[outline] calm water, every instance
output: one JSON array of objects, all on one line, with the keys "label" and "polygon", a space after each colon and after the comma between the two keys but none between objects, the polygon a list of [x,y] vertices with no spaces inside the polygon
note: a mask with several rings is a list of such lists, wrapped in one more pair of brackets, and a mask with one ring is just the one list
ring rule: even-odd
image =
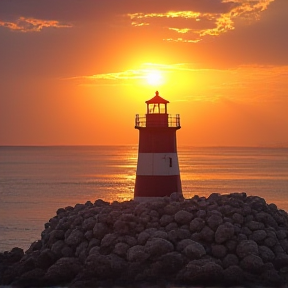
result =
[{"label": "calm water", "polygon": [[[16,246],[27,249],[30,243],[39,239],[45,223],[53,216],[58,208],[79,203],[84,203],[88,200],[93,201],[100,198],[109,201],[121,201],[133,198],[133,194],[137,157],[137,146],[90,146],[85,147],[0,147],[0,251],[9,250]],[[183,195],[188,199],[196,194],[203,196],[207,196],[214,192],[222,193],[239,192],[245,192],[250,195],[258,195],[265,198],[268,203],[274,203],[280,208],[288,211],[288,149],[281,148],[209,148],[179,147],[178,152],[182,182]]]}]

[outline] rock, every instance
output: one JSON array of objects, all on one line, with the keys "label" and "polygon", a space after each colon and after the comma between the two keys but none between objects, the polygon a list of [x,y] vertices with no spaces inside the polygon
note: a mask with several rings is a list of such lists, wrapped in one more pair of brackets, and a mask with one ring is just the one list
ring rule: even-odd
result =
[{"label": "rock", "polygon": [[145,251],[149,256],[154,258],[157,257],[161,256],[174,250],[174,246],[173,245],[170,241],[160,238],[153,238],[149,240],[148,240],[145,245]]},{"label": "rock", "polygon": [[253,240],[257,243],[261,243],[267,236],[267,232],[264,230],[257,230],[253,231],[252,235],[250,235],[249,239],[252,240]]},{"label": "rock", "polygon": [[217,245],[212,245],[211,252],[214,257],[219,258],[220,258],[220,259],[225,257],[227,253],[227,248],[223,245],[219,245],[215,244]]},{"label": "rock", "polygon": [[233,221],[238,224],[243,224],[244,220],[244,219],[243,215],[242,215],[238,213],[234,213],[232,217]]},{"label": "rock", "polygon": [[90,273],[94,275],[94,277],[98,278],[99,279],[109,279],[113,278],[113,271],[111,265],[111,260],[108,255],[104,255],[90,254],[87,258],[85,262],[85,266],[86,270],[90,271]]},{"label": "rock", "polygon": [[201,283],[210,284],[221,281],[223,277],[223,268],[219,265],[215,263],[207,261],[195,260],[193,260],[188,263],[184,271],[180,277],[178,276],[183,281],[189,281],[189,283]]},{"label": "rock", "polygon": [[174,201],[176,202],[185,200],[184,199],[182,193],[175,192],[171,194],[170,197],[170,201],[174,202]]},{"label": "rock", "polygon": [[116,244],[114,250],[113,249],[114,254],[115,254],[121,257],[125,257],[127,253],[127,252],[130,247],[127,243],[123,243],[121,242]]},{"label": "rock", "polygon": [[75,247],[81,243],[84,237],[84,236],[83,232],[77,229],[73,230],[67,239],[65,239],[66,244],[72,247]]},{"label": "rock", "polygon": [[165,228],[165,229],[167,232],[178,229],[178,226],[176,222],[172,222],[168,224]]},{"label": "rock", "polygon": [[[32,253],[33,251],[37,251],[41,249],[42,247],[42,241],[40,240],[33,242],[29,248],[26,252],[26,254]],[[20,254],[23,254],[24,254],[22,249],[18,248],[13,248],[11,251],[12,253],[13,249],[18,249],[22,250],[22,253]],[[22,257],[18,259],[17,261],[18,261],[22,258],[23,255],[21,256]]]},{"label": "rock", "polygon": [[84,220],[82,225],[83,231],[85,231],[92,230],[94,227],[96,223],[96,219],[93,218],[95,217],[89,217],[89,218]]},{"label": "rock", "polygon": [[64,258],[66,257],[59,259],[55,264],[50,267],[46,273],[44,278],[46,282],[50,285],[66,283],[70,281],[82,270],[82,266],[77,258]]},{"label": "rock", "polygon": [[238,257],[234,254],[227,254],[223,260],[222,261],[223,267],[226,268],[231,267],[229,266],[234,266],[238,265],[239,261]]},{"label": "rock", "polygon": [[185,239],[181,240],[177,243],[176,248],[176,249],[178,252],[182,252],[187,246],[194,243],[196,241],[194,241],[190,239]]},{"label": "rock", "polygon": [[278,226],[277,222],[274,219],[271,215],[265,212],[260,212],[258,213],[257,213],[255,217],[258,222],[262,222],[266,227],[270,227],[277,228]]},{"label": "rock", "polygon": [[202,219],[206,218],[207,213],[206,212],[205,210],[198,210],[197,214],[196,212],[197,218],[204,218]]},{"label": "rock", "polygon": [[168,240],[171,242],[176,244],[179,240],[190,238],[191,235],[189,231],[185,229],[179,228],[181,229],[178,229],[172,230],[167,233],[168,235]]},{"label": "rock", "polygon": [[194,242],[190,244],[184,248],[183,253],[188,259],[199,259],[206,254],[205,248],[199,243],[192,241]]},{"label": "rock", "polygon": [[53,264],[54,264],[57,259],[57,257],[52,251],[48,249],[44,249],[43,252],[42,250],[36,261],[36,266],[39,268],[46,269],[52,265]]},{"label": "rock", "polygon": [[103,223],[96,223],[93,229],[93,234],[96,238],[101,240],[108,232],[109,234],[109,230],[107,225]]},{"label": "rock", "polygon": [[149,253],[147,253],[145,247],[141,245],[136,245],[128,249],[127,256],[127,260],[130,262],[134,262],[141,263],[148,259],[149,255]]},{"label": "rock", "polygon": [[75,254],[76,257],[79,257],[81,253],[85,252],[88,245],[88,242],[87,241],[83,241],[81,244],[80,243],[76,249]]},{"label": "rock", "polygon": [[225,242],[230,239],[234,236],[234,226],[230,223],[225,223],[221,225],[217,228],[217,229],[215,233],[215,239],[216,243],[220,244]]},{"label": "rock", "polygon": [[170,223],[174,221],[174,217],[171,215],[167,215],[165,214],[160,218],[160,222],[159,220],[161,226],[164,227],[168,225]]},{"label": "rock", "polygon": [[150,234],[146,231],[142,231],[144,232],[141,232],[138,236],[137,240],[139,245],[145,245],[147,241],[150,237]]},{"label": "rock", "polygon": [[212,242],[214,239],[214,234],[215,234],[213,230],[207,226],[205,226],[201,231],[199,234],[200,238],[205,242]]},{"label": "rock", "polygon": [[252,240],[244,240],[239,243],[236,249],[236,251],[237,255],[241,258],[243,258],[249,255],[258,255],[259,253],[259,251],[258,246],[256,242]]},{"label": "rock", "polygon": [[262,260],[259,256],[251,254],[246,256],[241,260],[240,265],[240,267],[244,270],[248,271],[249,272],[256,272],[256,273],[260,272],[263,267],[264,264]]},{"label": "rock", "polygon": [[273,262],[274,265],[276,269],[280,269],[284,267],[288,267],[288,255],[285,253],[281,253],[277,254]]},{"label": "rock", "polygon": [[226,285],[237,285],[243,283],[244,277],[244,273],[242,269],[239,266],[234,265],[227,267],[223,272],[224,280]]},{"label": "rock", "polygon": [[[120,239],[123,239],[123,242],[127,243],[130,247],[135,246],[133,245],[137,245],[137,239],[134,237],[129,235],[126,235],[122,238]],[[117,242],[120,238],[116,238],[117,240]]]},{"label": "rock", "polygon": [[262,230],[266,227],[265,226],[263,223],[255,221],[251,221],[247,223],[246,222],[246,227],[247,227],[252,231],[258,230]]},{"label": "rock", "polygon": [[273,252],[269,247],[263,246],[259,246],[259,255],[265,264],[267,262],[272,262],[275,258],[275,254]]},{"label": "rock", "polygon": [[287,238],[287,231],[285,230],[278,230],[277,232],[276,230],[276,235],[279,240],[283,240]]},{"label": "rock", "polygon": [[73,249],[70,247],[66,246],[62,248],[61,253],[64,257],[73,257],[74,255]]},{"label": "rock", "polygon": [[[4,262],[8,265],[15,263],[21,260],[21,259],[24,255],[24,253],[23,249],[16,247],[9,252],[4,252],[4,254],[0,255],[0,263],[3,261]],[[33,245],[32,243],[31,247]]]},{"label": "rock", "polygon": [[105,247],[114,246],[115,244],[115,242],[117,238],[117,234],[114,234],[111,233],[107,234],[102,238],[101,243],[101,247]]},{"label": "rock", "polygon": [[29,271],[21,275],[13,284],[13,286],[20,287],[36,287],[45,285],[45,281],[43,281],[44,275],[45,275],[45,271],[43,269],[39,268],[35,268],[35,269]]},{"label": "rock", "polygon": [[160,258],[158,260],[160,264],[160,268],[159,271],[160,275],[166,275],[171,276],[171,274],[174,274],[178,272],[182,267],[184,263],[184,262],[183,258],[181,254],[177,252],[171,252],[160,256]]},{"label": "rock", "polygon": [[210,216],[207,220],[207,223],[210,228],[215,231],[216,231],[216,230],[219,226],[220,225],[223,223],[223,218],[219,215],[214,215]]},{"label": "rock", "polygon": [[190,227],[189,225],[190,230],[192,233],[195,232],[199,232],[204,228],[205,224],[205,220],[204,220],[201,218],[194,218],[190,223]]},{"label": "rock", "polygon": [[191,219],[192,221],[193,216],[194,215],[184,210],[181,210],[179,211],[175,214],[174,218],[177,223],[181,225],[190,223]]},{"label": "rock", "polygon": [[51,248],[51,250],[55,255],[59,255],[62,256],[61,250],[64,248],[65,244],[66,243],[62,240],[59,240],[53,244]]}]

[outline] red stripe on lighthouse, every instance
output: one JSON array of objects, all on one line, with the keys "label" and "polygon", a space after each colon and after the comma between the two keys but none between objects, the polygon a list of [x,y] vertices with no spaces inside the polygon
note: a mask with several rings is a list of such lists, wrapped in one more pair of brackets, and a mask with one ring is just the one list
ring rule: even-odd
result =
[{"label": "red stripe on lighthouse", "polygon": [[168,127],[170,128],[162,128],[158,127],[160,128],[145,128],[139,129],[140,134],[139,137],[139,153],[170,153],[177,152],[176,139],[176,128]]},{"label": "red stripe on lighthouse", "polygon": [[161,176],[149,175],[137,175],[136,178],[135,186],[134,197],[138,198],[139,197],[162,197],[169,196],[174,192],[180,192],[182,191],[181,186],[181,182],[180,175]]}]

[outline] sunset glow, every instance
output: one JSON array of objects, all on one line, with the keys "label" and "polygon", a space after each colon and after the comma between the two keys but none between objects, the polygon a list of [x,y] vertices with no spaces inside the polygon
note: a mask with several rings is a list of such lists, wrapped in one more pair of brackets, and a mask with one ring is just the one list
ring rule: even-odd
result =
[{"label": "sunset glow", "polygon": [[134,118],[136,113],[145,113],[145,101],[152,98],[157,90],[163,98],[169,100],[168,113],[181,115],[181,130],[178,134],[179,145],[204,146],[288,146],[288,81],[288,56],[287,19],[288,0],[247,0],[168,1],[160,0],[155,2],[124,0],[120,3],[115,0],[101,2],[97,1],[76,0],[50,1],[39,0],[35,6],[20,0],[2,0],[0,4],[0,67],[0,145],[112,145],[137,143],[137,134],[134,130]]},{"label": "sunset glow", "polygon": [[163,83],[163,78],[160,72],[155,70],[154,71],[148,72],[147,75],[146,79],[147,79],[148,84],[152,85],[153,86],[158,86]]}]

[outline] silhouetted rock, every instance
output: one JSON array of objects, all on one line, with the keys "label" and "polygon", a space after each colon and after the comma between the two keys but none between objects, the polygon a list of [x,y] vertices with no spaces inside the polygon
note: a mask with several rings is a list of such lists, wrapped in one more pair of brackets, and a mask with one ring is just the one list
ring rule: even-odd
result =
[{"label": "silhouetted rock", "polygon": [[41,234],[41,240],[34,242],[25,253],[19,248],[14,248],[9,252],[0,253],[0,285],[10,285],[19,287],[60,286],[81,287],[122,286],[148,282],[152,286],[161,283],[192,285],[228,285],[281,287],[287,283],[288,275],[288,217],[286,212],[278,209],[275,204],[267,204],[264,199],[254,196],[248,196],[244,193],[234,193],[229,195],[211,194],[208,198],[196,196],[188,200],[176,193],[170,196],[143,203],[132,201],[108,203],[100,199],[93,204],[89,201],[85,203],[58,209],[55,216],[44,225],[45,229]]}]

